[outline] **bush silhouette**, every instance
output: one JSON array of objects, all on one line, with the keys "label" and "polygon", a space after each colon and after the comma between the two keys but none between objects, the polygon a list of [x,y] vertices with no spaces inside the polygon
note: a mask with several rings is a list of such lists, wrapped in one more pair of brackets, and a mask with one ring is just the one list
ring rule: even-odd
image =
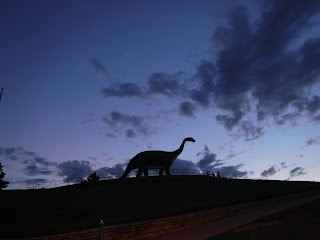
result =
[{"label": "bush silhouette", "polygon": [[3,166],[0,162],[0,190],[3,190],[1,189],[6,188],[9,183],[9,182],[4,180],[5,173],[3,171]]},{"label": "bush silhouette", "polygon": [[94,183],[98,182],[100,178],[97,174],[98,173],[94,172],[88,176],[86,181],[89,183]]}]

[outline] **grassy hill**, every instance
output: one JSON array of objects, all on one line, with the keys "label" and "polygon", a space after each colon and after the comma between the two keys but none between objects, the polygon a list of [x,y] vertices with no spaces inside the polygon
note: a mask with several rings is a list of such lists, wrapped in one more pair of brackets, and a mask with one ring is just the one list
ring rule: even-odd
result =
[{"label": "grassy hill", "polygon": [[100,181],[96,184],[81,184],[50,189],[28,190],[10,190],[0,191],[1,206],[0,213],[0,238],[15,238],[48,235],[82,230],[98,227],[99,220],[103,219],[106,225],[111,225],[153,219],[204,210],[283,195],[290,193],[320,188],[320,183],[284,181],[229,179],[215,179],[205,176],[164,176],[162,177],[146,177],[117,180]]}]

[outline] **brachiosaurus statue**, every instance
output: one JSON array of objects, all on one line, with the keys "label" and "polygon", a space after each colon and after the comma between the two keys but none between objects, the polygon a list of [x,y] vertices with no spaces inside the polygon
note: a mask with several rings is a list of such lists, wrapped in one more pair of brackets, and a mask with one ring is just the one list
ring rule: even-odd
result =
[{"label": "brachiosaurus statue", "polygon": [[131,171],[137,168],[138,168],[137,177],[141,176],[143,171],[145,176],[148,176],[148,169],[160,169],[159,174],[161,176],[163,175],[163,171],[167,171],[166,172],[167,175],[171,175],[169,169],[176,159],[180,154],[183,150],[185,142],[189,141],[194,142],[196,141],[193,138],[189,137],[184,139],[180,147],[176,150],[172,152],[158,151],[146,151],[139,153],[134,157],[130,160],[124,173],[121,177],[120,179],[122,179],[126,177]]}]

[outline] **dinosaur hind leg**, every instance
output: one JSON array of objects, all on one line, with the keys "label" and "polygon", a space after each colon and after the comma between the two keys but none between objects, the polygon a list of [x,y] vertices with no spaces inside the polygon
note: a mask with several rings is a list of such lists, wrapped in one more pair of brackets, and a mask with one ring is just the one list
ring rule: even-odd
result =
[{"label": "dinosaur hind leg", "polygon": [[163,176],[164,169],[160,169],[159,172],[159,176]]},{"label": "dinosaur hind leg", "polygon": [[143,170],[144,176],[148,176],[148,169],[147,168]]},{"label": "dinosaur hind leg", "polygon": [[171,174],[169,170],[169,168],[164,170],[167,172],[166,173],[166,175],[171,175]]}]

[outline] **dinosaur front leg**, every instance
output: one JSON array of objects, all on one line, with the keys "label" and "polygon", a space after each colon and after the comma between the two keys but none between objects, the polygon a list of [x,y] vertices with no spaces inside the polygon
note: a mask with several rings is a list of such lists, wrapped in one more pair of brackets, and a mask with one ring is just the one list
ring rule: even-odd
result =
[{"label": "dinosaur front leg", "polygon": [[139,168],[137,173],[136,176],[137,177],[141,177],[142,173],[142,169],[140,168]]},{"label": "dinosaur front leg", "polygon": [[148,176],[148,169],[147,168],[143,170],[144,176]]},{"label": "dinosaur front leg", "polygon": [[171,175],[170,170],[169,172],[169,168],[164,171],[166,171],[166,175]]},{"label": "dinosaur front leg", "polygon": [[160,169],[159,172],[159,176],[163,176],[164,169]]}]

